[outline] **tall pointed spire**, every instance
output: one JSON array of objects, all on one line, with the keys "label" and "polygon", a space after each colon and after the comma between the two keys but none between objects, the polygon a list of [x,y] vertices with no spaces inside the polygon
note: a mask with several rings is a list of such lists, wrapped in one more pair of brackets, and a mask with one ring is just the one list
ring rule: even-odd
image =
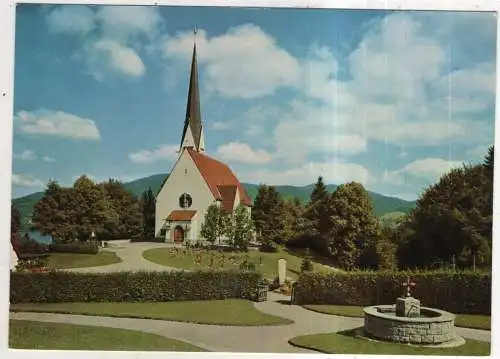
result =
[{"label": "tall pointed spire", "polygon": [[181,142],[181,149],[187,147],[192,147],[198,151],[203,151],[204,145],[200,106],[200,102],[198,82],[197,55],[196,57],[196,36],[197,30],[195,27],[194,32],[195,38],[191,66],[191,70],[188,94],[186,113],[183,132]]}]

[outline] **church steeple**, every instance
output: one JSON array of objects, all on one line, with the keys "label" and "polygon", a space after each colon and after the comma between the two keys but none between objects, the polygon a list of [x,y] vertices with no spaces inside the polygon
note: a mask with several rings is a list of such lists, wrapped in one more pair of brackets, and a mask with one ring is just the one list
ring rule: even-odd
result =
[{"label": "church steeple", "polygon": [[[181,153],[183,148],[190,147],[200,152],[204,151],[204,143],[203,128],[201,119],[200,102],[198,82],[197,55],[196,57],[196,40],[193,49],[188,95],[186,113],[186,114],[181,142]],[[193,33],[196,35],[196,28]]]}]

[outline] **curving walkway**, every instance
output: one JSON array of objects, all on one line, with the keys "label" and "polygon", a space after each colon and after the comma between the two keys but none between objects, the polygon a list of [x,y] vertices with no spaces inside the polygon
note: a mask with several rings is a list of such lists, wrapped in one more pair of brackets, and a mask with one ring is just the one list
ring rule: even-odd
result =
[{"label": "curving walkway", "polygon": [[63,269],[66,271],[88,273],[110,272],[131,271],[177,271],[181,269],[161,265],[151,262],[143,258],[142,254],[145,250],[155,248],[165,248],[170,246],[169,244],[159,243],[140,242],[136,243],[131,243],[127,240],[108,241],[110,247],[103,249],[105,251],[114,251],[122,260],[122,262],[113,264],[95,267]]},{"label": "curving walkway", "polygon": [[[156,334],[190,343],[210,351],[219,352],[291,353],[317,353],[310,350],[295,347],[288,344],[288,340],[294,337],[302,335],[343,331],[363,326],[363,319],[330,315],[314,312],[295,305],[281,304],[289,300],[289,296],[268,292],[268,302],[253,303],[257,309],[265,313],[291,319],[293,324],[278,326],[244,327],[195,324],[170,321],[126,318],[102,317],[94,316],[22,312],[10,313],[10,318],[24,320],[87,325],[136,330]],[[103,272],[136,271],[170,271],[179,269],[156,264],[143,258],[142,254],[145,250],[153,248],[164,248],[172,245],[160,243],[134,243],[124,240],[110,242],[110,247],[104,250],[114,251],[123,261],[119,263],[96,267],[66,269],[67,271],[92,273]],[[490,342],[492,337],[489,331],[463,328],[457,328],[457,333],[466,338]]]},{"label": "curving walkway", "polygon": [[[169,321],[123,318],[100,317],[92,316],[42,313],[10,313],[10,319],[16,319],[100,326],[127,329],[132,329],[157,334],[187,342],[211,351],[220,352],[288,353],[317,353],[312,351],[291,346],[287,341],[296,336],[310,334],[334,332],[356,328],[363,325],[363,319],[329,315],[313,312],[300,307],[280,303],[277,301],[287,301],[289,297],[274,293],[269,293],[267,302],[255,303],[255,307],[263,312],[293,320],[294,324],[279,326],[244,327],[193,324]],[[480,330],[457,328],[457,333],[463,337],[490,342],[490,332]]]}]

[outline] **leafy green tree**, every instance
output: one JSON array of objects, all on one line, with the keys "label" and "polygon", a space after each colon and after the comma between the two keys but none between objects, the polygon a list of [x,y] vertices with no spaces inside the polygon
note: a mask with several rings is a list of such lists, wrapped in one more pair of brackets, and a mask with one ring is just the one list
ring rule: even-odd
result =
[{"label": "leafy green tree", "polygon": [[493,177],[494,165],[494,145],[493,145],[488,148],[488,152],[484,160],[484,162],[483,164],[486,169],[491,176],[492,177]]},{"label": "leafy green tree", "polygon": [[284,240],[285,232],[285,225],[283,201],[280,194],[273,186],[261,185],[256,196],[252,210],[251,218],[253,220],[258,237],[258,240],[263,244],[280,243]]},{"label": "leafy green tree", "polygon": [[83,175],[75,181],[72,189],[75,201],[78,205],[75,209],[75,217],[73,217],[78,240],[88,240],[93,231],[97,236],[104,235],[108,232],[110,228],[117,228],[120,219],[119,215],[113,205],[109,200],[105,188],[96,184],[87,176]]},{"label": "leafy green tree", "polygon": [[314,235],[318,235],[324,238],[330,231],[329,211],[328,209],[330,196],[323,181],[323,179],[320,175],[310,196],[310,200],[307,205],[304,212],[305,228],[308,233]]},{"label": "leafy green tree", "polygon": [[282,237],[286,240],[297,236],[305,232],[305,222],[303,216],[304,209],[302,204],[298,198],[282,200],[282,209],[284,224],[283,233]]},{"label": "leafy green tree", "polygon": [[226,231],[226,237],[229,243],[233,248],[243,250],[247,250],[249,242],[250,242],[253,236],[254,230],[254,226],[249,213],[246,207],[241,204],[237,206],[237,207],[231,217],[231,220],[227,220]]},{"label": "leafy green tree", "polygon": [[347,269],[353,269],[357,267],[369,267],[373,266],[373,247],[380,235],[380,230],[378,222],[373,212],[373,208],[370,196],[360,183],[352,182],[339,186],[332,194],[328,205],[330,216],[329,215],[331,229],[329,235],[331,252],[338,265]]},{"label": "leafy green tree", "polygon": [[36,229],[43,235],[51,235],[55,240],[62,241],[67,241],[75,238],[76,234],[75,227],[75,217],[74,212],[77,205],[75,202],[70,189],[61,188],[56,181],[49,181],[43,197],[35,204],[32,215],[32,228]]},{"label": "leafy green tree", "polygon": [[224,220],[224,214],[220,206],[214,203],[207,208],[205,215],[204,222],[201,228],[201,236],[213,245],[216,241],[220,242],[220,239],[224,232],[225,225]]},{"label": "leafy green tree", "polygon": [[394,228],[390,227],[383,227],[381,230],[381,234],[380,238],[376,242],[375,246],[376,260],[376,265],[379,270],[397,270],[398,268],[397,260],[396,255],[397,246],[391,239],[393,235]]},{"label": "leafy green tree", "polygon": [[[442,176],[439,182],[429,187],[417,201],[416,207],[409,216],[408,221],[404,224],[406,236],[401,240],[398,255],[400,263],[407,267],[428,267],[440,262],[449,263],[453,256],[459,268],[471,266],[474,258],[477,266],[491,266],[493,191],[492,177],[490,173],[491,169],[483,164],[478,165],[465,165],[461,168],[454,169]],[[491,158],[494,153],[490,150]]]},{"label": "leafy green tree", "polygon": [[137,197],[127,190],[121,182],[110,178],[107,182],[100,184],[105,193],[105,199],[109,208],[109,215],[118,220],[107,221],[106,226],[101,234],[101,239],[136,238],[140,235],[143,229],[142,220],[142,212],[140,203]]},{"label": "leafy green tree", "polygon": [[154,238],[155,234],[155,222],[156,204],[154,195],[150,186],[148,190],[143,192],[141,201],[142,213],[143,230],[142,231],[143,236],[149,238]]}]

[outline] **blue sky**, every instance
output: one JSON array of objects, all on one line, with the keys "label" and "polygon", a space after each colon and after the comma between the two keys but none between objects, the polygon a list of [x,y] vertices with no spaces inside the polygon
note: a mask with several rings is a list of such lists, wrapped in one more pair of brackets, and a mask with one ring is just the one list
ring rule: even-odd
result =
[{"label": "blue sky", "polygon": [[452,167],[481,160],[494,137],[496,38],[496,16],[491,13],[427,12],[392,12],[376,11],[162,7],[79,6],[21,5],[17,7],[14,95],[13,197],[41,190],[52,177],[67,186],[84,172],[99,181],[112,177],[126,181],[157,173],[167,173],[175,161],[184,119],[194,25],[198,27],[197,42],[201,90],[201,108],[208,154],[229,164],[243,182],[306,185],[322,175],[327,183],[362,182],[369,190],[413,200],[423,189]]}]

